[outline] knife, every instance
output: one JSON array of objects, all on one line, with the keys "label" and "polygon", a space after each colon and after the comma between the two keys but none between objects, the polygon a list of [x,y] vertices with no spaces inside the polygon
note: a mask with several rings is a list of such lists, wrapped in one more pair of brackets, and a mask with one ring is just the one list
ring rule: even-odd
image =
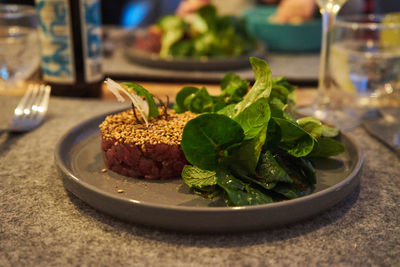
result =
[{"label": "knife", "polygon": [[400,156],[400,108],[385,107],[385,108],[376,109],[368,111],[364,116],[362,120],[363,125],[367,132],[385,144]]}]

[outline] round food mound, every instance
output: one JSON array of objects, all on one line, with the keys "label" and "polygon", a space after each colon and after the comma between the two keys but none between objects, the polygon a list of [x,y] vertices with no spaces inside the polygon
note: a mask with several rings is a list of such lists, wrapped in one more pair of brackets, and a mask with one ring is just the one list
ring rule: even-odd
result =
[{"label": "round food mound", "polygon": [[132,109],[116,114],[107,116],[103,123],[99,126],[102,138],[101,147],[104,160],[107,168],[123,175],[138,178],[143,177],[147,179],[168,179],[180,177],[182,169],[187,162],[180,146],[183,128],[188,121],[197,115],[188,112],[177,115],[174,110],[167,110],[167,119],[165,119],[165,109],[159,109],[161,116],[158,118],[152,118],[147,126],[144,122],[138,122],[133,113]]}]

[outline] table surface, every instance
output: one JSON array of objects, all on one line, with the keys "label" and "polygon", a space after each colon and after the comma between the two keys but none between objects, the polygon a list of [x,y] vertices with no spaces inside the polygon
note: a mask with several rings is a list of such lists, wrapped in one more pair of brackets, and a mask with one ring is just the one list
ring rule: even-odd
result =
[{"label": "table surface", "polygon": [[[0,266],[39,266],[90,265],[177,266],[261,266],[265,265],[284,266],[322,266],[326,265],[343,266],[394,266],[400,264],[400,159],[387,148],[371,137],[360,127],[348,133],[357,141],[365,156],[360,185],[348,198],[329,210],[311,219],[279,228],[255,232],[224,234],[198,234],[171,232],[124,222],[98,212],[65,190],[53,160],[55,146],[60,137],[73,126],[96,115],[121,108],[121,104],[114,101],[98,100],[69,99],[52,97],[46,121],[40,128],[22,135],[4,135],[0,137]],[[18,97],[0,95],[0,126],[4,126],[12,114],[12,110],[18,101]],[[172,86],[165,91],[172,94],[178,89]],[[169,88],[159,83],[160,88]],[[302,91],[303,99],[307,91]]]}]

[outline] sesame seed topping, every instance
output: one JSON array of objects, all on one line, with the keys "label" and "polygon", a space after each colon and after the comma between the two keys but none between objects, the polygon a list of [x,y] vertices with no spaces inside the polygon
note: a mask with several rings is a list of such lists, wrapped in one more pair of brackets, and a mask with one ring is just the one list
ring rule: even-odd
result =
[{"label": "sesame seed topping", "polygon": [[[157,118],[152,118],[149,122],[148,126],[142,123],[138,123],[133,113],[132,108],[128,110],[117,114],[107,116],[103,123],[99,126],[101,131],[102,137],[108,140],[118,140],[115,145],[119,143],[132,144],[140,146],[144,149],[146,144],[151,144],[155,145],[158,144],[179,145],[181,141],[183,128],[188,121],[196,117],[196,115],[189,112],[178,114],[173,110],[169,109],[168,112],[168,121],[161,117]],[[159,109],[161,114],[164,110]]]}]

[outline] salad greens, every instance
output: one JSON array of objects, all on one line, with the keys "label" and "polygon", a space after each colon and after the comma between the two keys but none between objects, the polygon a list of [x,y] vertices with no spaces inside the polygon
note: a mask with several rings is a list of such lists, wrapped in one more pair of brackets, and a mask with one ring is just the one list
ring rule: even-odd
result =
[{"label": "salad greens", "polygon": [[228,106],[231,104],[235,104],[241,101],[248,91],[249,84],[246,80],[242,79],[236,74],[232,73],[228,73],[223,78],[220,85],[221,87],[221,92],[219,95],[215,96],[210,95],[205,88],[189,87],[184,87],[177,93],[175,101],[174,108],[177,113],[182,113],[188,111],[195,113],[212,112],[216,112],[218,111],[224,114],[223,108],[233,108],[234,106]]},{"label": "salad greens", "polygon": [[[177,113],[189,111],[200,115],[186,123],[182,134],[181,147],[189,164],[184,167],[182,173],[183,180],[195,193],[207,198],[222,197],[228,206],[256,205],[300,197],[311,193],[316,182],[316,173],[312,163],[312,157],[330,157],[344,152],[344,146],[334,138],[339,134],[338,128],[324,124],[316,118],[308,117],[296,118],[294,87],[283,77],[272,77],[271,70],[265,61],[252,57],[250,61],[256,81],[249,91],[249,83],[233,73],[226,74],[221,82],[221,93],[215,96],[209,94],[206,88],[184,87],[177,93],[174,108]],[[107,86],[115,95],[119,101],[125,101],[120,92],[128,96],[141,115],[146,124],[150,118],[160,116],[157,106],[151,93],[141,86],[134,83],[119,84],[108,78],[105,82]],[[207,14],[207,21],[213,21],[213,15]]]},{"label": "salad greens", "polygon": [[185,166],[182,175],[184,181],[194,192],[206,197],[222,196],[228,206],[254,205],[295,198],[311,193],[316,182],[316,173],[311,161],[312,157],[328,157],[340,154],[344,151],[344,146],[334,138],[338,133],[338,129],[325,125],[317,119],[309,117],[295,119],[295,108],[294,87],[282,77],[273,78],[267,62],[257,58],[249,58],[256,80],[252,88],[247,93],[248,83],[235,74],[227,74],[221,81],[221,95],[211,96],[205,88],[185,87],[177,94],[174,108],[178,112],[190,111],[201,115],[187,122],[182,134],[181,147],[190,165]]},{"label": "salad greens", "polygon": [[183,18],[175,15],[169,15],[160,19],[157,24],[162,33],[160,55],[164,57],[170,56],[179,57],[194,57],[223,56],[221,57],[243,55],[255,49],[256,41],[248,33],[243,19],[231,16],[219,16],[214,5],[207,5],[202,7],[192,14],[190,14]]}]

